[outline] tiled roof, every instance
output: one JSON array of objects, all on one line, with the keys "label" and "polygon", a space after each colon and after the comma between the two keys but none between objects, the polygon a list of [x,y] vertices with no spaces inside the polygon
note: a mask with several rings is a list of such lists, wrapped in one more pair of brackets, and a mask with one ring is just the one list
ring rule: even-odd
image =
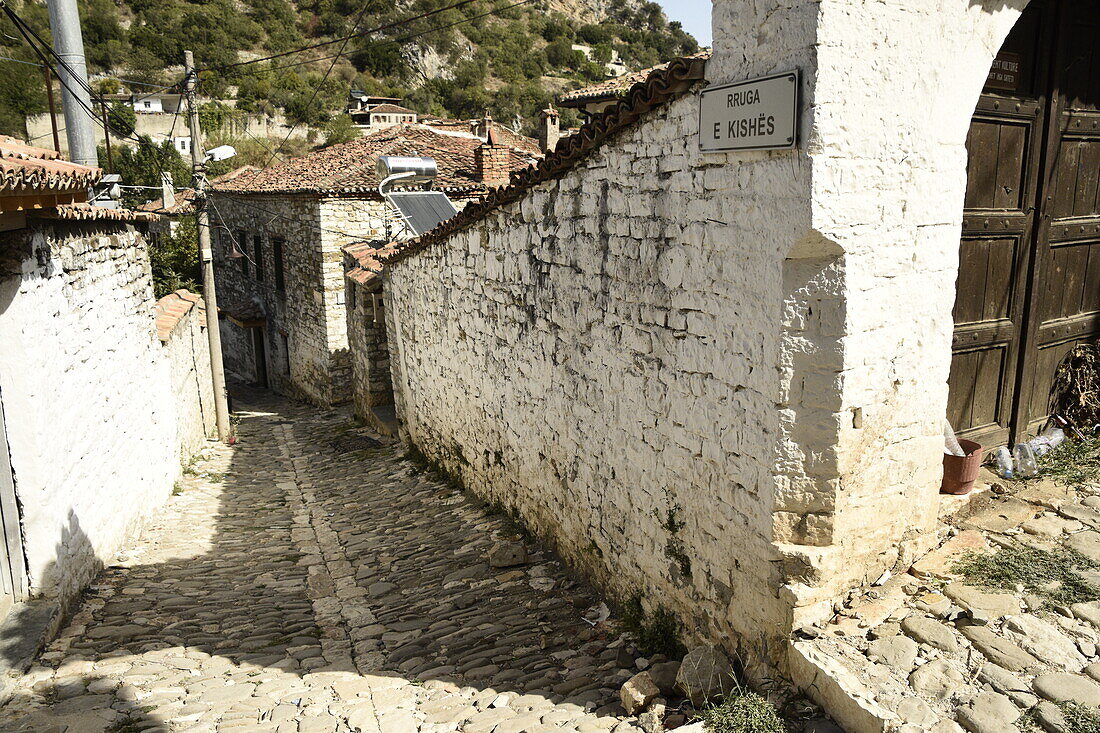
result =
[{"label": "tiled roof", "polygon": [[370,108],[364,111],[371,114],[378,113],[405,114],[418,115],[416,111],[393,104],[389,103],[383,103]]},{"label": "tiled roof", "polygon": [[392,245],[392,253],[378,255],[384,266],[396,263],[472,225],[498,208],[521,199],[528,190],[541,183],[558,178],[577,166],[616,134],[638,122],[645,114],[668,103],[682,95],[704,78],[706,59],[696,54],[675,60],[652,72],[644,82],[635,84],[626,95],[610,108],[594,116],[575,134],[561,140],[553,151],[535,165],[512,174],[510,184],[494,189],[480,201],[469,205],[455,216],[419,237]]},{"label": "tiled roof", "polygon": [[[490,128],[497,136],[501,144],[529,153],[535,156],[541,156],[542,152],[537,140],[517,133],[504,125],[490,120]],[[475,136],[475,131],[484,121],[479,119],[457,120],[441,118],[428,117],[420,119],[420,123],[441,131],[456,134]]]},{"label": "tiled roof", "polygon": [[24,142],[8,136],[0,136],[0,194],[61,192],[84,189],[98,182],[102,176],[102,170],[95,167],[80,165],[64,160],[53,150],[31,146]]},{"label": "tiled roof", "polygon": [[70,204],[60,204],[51,208],[37,209],[27,213],[38,218],[58,219],[73,221],[105,221],[128,222],[146,222],[154,220],[155,216],[151,213],[122,208],[113,209],[97,206],[87,203],[74,203]]},{"label": "tiled roof", "polygon": [[167,342],[183,317],[195,307],[200,326],[206,326],[205,307],[201,296],[184,289],[180,289],[159,299],[156,304],[156,315],[155,319],[158,337],[163,342]]},{"label": "tiled roof", "polygon": [[[564,93],[558,96],[558,102],[564,106],[583,106],[588,103],[612,100],[624,96],[634,84],[645,81],[653,72],[665,69],[670,64],[666,63],[645,69],[609,79],[590,86]],[[711,55],[711,49],[703,49],[695,54],[683,58],[708,60]]]},{"label": "tiled roof", "polygon": [[[487,191],[486,187],[476,176],[474,152],[482,143],[477,138],[443,133],[424,125],[403,123],[346,143],[335,145],[272,167],[214,184],[215,190],[238,193],[275,193],[356,194],[377,197],[377,187],[380,181],[375,171],[376,159],[383,155],[414,156],[430,156],[436,160],[439,170],[434,186],[437,190],[475,194]],[[530,165],[534,158],[515,154],[512,166],[514,170]]]},{"label": "tiled roof", "polygon": [[366,243],[345,246],[342,251],[357,262],[357,266],[352,268],[346,273],[347,277],[362,285],[369,287],[374,284],[379,282],[383,267],[382,258],[397,251],[400,245],[395,244],[387,244],[379,249]]}]

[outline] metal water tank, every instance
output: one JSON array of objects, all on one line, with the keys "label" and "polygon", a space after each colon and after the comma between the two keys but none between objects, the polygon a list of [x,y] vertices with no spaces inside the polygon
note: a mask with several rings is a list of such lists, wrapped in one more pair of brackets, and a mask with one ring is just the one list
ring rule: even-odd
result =
[{"label": "metal water tank", "polygon": [[435,159],[428,157],[380,156],[376,164],[376,171],[380,179],[387,179],[398,175],[402,184],[431,182],[437,175],[438,169]]}]

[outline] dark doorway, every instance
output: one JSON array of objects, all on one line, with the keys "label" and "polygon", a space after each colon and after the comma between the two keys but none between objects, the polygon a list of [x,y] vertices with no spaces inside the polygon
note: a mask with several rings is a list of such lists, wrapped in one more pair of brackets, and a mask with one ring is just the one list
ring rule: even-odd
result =
[{"label": "dark doorway", "polygon": [[1034,0],[1022,15],[997,55],[973,118],[967,140],[969,159],[956,303],[948,417],[959,432],[990,447],[1016,439],[1038,428],[1046,420],[1052,376],[1058,363],[1075,344],[1100,336],[1100,201],[1096,195],[1100,163],[1100,0]]},{"label": "dark doorway", "polygon": [[253,352],[255,364],[256,386],[266,390],[269,386],[267,370],[265,337],[264,328],[250,328],[252,336],[253,346]]}]

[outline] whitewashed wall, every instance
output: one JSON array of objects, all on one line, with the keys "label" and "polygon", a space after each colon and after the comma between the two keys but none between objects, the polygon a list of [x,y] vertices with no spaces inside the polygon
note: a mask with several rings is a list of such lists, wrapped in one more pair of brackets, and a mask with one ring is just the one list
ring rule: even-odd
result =
[{"label": "whitewashed wall", "polygon": [[965,133],[990,62],[1024,2],[865,3],[849,0],[785,3],[717,0],[714,11],[715,49],[706,80],[720,84],[798,67],[804,75],[799,151],[698,154],[697,99],[690,95],[651,115],[601,148],[588,163],[445,241],[392,266],[387,276],[387,314],[396,400],[408,439],[475,490],[518,511],[530,525],[621,597],[641,591],[651,608],[661,602],[677,610],[689,631],[782,665],[790,629],[825,616],[848,590],[898,569],[934,542],[965,169]]},{"label": "whitewashed wall", "polygon": [[103,230],[87,225],[58,224],[35,230],[33,234],[8,233],[0,243],[0,396],[4,410],[32,592],[69,601],[166,499],[181,468],[171,370],[155,330],[150,266],[141,235],[113,223]]}]

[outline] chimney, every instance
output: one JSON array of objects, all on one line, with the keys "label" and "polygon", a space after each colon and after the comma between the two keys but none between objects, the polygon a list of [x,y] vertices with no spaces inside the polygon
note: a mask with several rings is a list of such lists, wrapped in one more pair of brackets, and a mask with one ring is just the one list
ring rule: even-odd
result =
[{"label": "chimney", "polygon": [[489,133],[492,129],[492,119],[490,114],[487,109],[484,113],[483,118],[475,123],[474,134],[484,141],[488,140]]},{"label": "chimney", "polygon": [[161,197],[162,209],[168,209],[176,205],[175,192],[171,174],[167,172],[161,172]]},{"label": "chimney", "polygon": [[559,113],[551,106],[540,111],[540,125],[538,137],[541,150],[546,154],[553,152],[560,138]]},{"label": "chimney", "polygon": [[487,186],[492,187],[505,185],[509,182],[511,170],[510,162],[511,158],[511,149],[499,143],[497,132],[490,128],[485,143],[474,150],[474,158],[477,177]]}]

